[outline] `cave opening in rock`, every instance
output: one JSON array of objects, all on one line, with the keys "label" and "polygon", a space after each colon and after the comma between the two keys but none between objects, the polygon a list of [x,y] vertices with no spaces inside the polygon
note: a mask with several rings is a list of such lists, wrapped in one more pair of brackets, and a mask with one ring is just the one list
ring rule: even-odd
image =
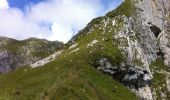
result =
[{"label": "cave opening in rock", "polygon": [[150,26],[150,30],[153,32],[156,37],[158,37],[161,32],[161,29],[155,25],[151,25],[153,26]]}]

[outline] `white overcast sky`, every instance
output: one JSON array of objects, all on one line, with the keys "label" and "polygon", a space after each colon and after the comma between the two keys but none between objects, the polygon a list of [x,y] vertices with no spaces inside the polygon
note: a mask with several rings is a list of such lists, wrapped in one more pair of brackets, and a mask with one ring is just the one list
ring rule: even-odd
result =
[{"label": "white overcast sky", "polygon": [[57,40],[62,41],[66,43],[70,38],[80,30],[94,18],[105,14],[109,11],[113,9],[120,4],[120,0],[106,0],[108,2],[106,3],[104,2],[105,0],[50,0],[42,1],[36,4],[28,4],[30,5],[24,7],[23,9],[15,7],[11,7],[9,6],[9,2],[6,0],[0,0],[0,36],[4,36],[17,39],[20,40],[25,39],[31,37],[44,38],[50,40]]}]

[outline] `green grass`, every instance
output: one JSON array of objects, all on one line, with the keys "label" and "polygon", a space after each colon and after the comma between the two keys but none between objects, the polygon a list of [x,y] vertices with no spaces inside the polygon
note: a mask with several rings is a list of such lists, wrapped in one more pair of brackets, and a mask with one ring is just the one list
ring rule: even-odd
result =
[{"label": "green grass", "polygon": [[[153,73],[152,88],[153,90],[157,90],[155,91],[156,93],[156,100],[162,100],[161,96],[161,92],[166,93],[168,99],[169,97],[170,99],[170,94],[167,89],[166,80],[166,72],[165,74],[166,70],[167,72],[169,71],[167,66],[165,65],[164,64],[164,60],[162,58],[158,58],[156,61],[151,64],[151,69],[153,70],[154,74]],[[161,72],[161,71],[165,71],[165,72]]]},{"label": "green grass", "polygon": [[128,17],[129,17],[135,14],[135,7],[133,2],[135,1],[132,0],[126,0],[125,2],[121,4],[118,8],[108,13],[109,14],[105,15],[111,18],[115,18],[113,17],[120,15],[124,15]]},{"label": "green grass", "polygon": [[[0,99],[7,100],[12,100],[12,99],[16,100],[20,99],[25,100],[36,99],[40,99],[44,98],[54,100],[58,99],[59,100],[69,100],[67,99],[74,100],[123,100],[127,98],[131,100],[135,99],[135,96],[125,87],[119,83],[113,80],[112,78],[97,71],[94,67],[87,63],[83,57],[85,53],[84,52],[86,51],[80,51],[80,54],[65,54],[66,57],[63,55],[54,61],[40,68],[35,69],[23,68],[8,74],[2,75],[0,77]],[[69,62],[71,58],[73,62]],[[21,93],[17,94],[18,90]],[[27,71],[23,70],[27,69]]]},{"label": "green grass", "polygon": [[[27,68],[22,68],[10,73],[6,74],[0,76],[0,99],[7,100],[25,100],[36,99],[34,100],[44,99],[57,100],[55,99],[62,100],[116,100],[123,100],[125,99],[134,100],[136,99],[135,95],[131,93],[128,89],[121,84],[113,80],[112,77],[107,76],[102,73],[97,71],[92,64],[88,63],[93,59],[87,57],[89,50],[92,50],[92,48],[86,48],[85,45],[79,48],[81,49],[76,53],[70,53],[69,54],[70,50],[65,50],[64,54],[62,55],[53,62],[50,63],[42,67],[34,69]],[[109,49],[105,48],[106,50],[103,54],[110,56],[110,52]],[[117,53],[113,48],[112,53]],[[23,70],[27,69],[27,71]]]}]

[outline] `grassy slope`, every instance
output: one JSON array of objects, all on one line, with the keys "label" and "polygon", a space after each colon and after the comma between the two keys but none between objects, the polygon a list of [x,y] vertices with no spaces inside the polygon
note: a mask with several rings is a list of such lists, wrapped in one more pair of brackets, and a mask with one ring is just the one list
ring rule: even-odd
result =
[{"label": "grassy slope", "polygon": [[[113,33],[114,29],[113,28],[110,32],[106,30],[105,34],[101,34],[104,30],[96,28],[95,30],[88,34],[83,34],[87,32],[84,29],[83,33],[78,35],[76,41],[79,45],[77,47],[72,49],[68,49],[69,45],[64,48],[64,53],[58,57],[55,61],[49,63],[39,68],[33,69],[28,68],[30,67],[21,68],[17,70],[10,73],[6,74],[0,76],[0,100],[30,100],[34,99],[37,100],[41,99],[48,100],[46,99],[54,100],[58,99],[59,100],[136,100],[136,96],[132,93],[125,87],[121,84],[115,81],[110,77],[96,70],[94,67],[97,60],[103,57],[107,57],[111,61],[113,65],[119,65],[123,60],[122,56],[119,49],[115,46],[113,46],[114,42],[112,38]],[[99,41],[91,47],[88,48],[87,45],[95,39]],[[99,24],[100,22],[93,20],[92,24]],[[80,49],[76,52],[70,53],[77,48]],[[111,27],[106,27],[109,28]]]},{"label": "grassy slope", "polygon": [[[50,63],[42,67],[35,69],[25,68],[19,69],[16,71],[0,76],[0,99],[16,99],[16,100],[20,99],[24,100],[25,99],[37,99],[44,98],[64,100],[69,100],[67,99],[76,100],[122,100],[127,99],[132,100],[136,97],[125,87],[121,84],[115,81],[110,77],[100,72],[96,71],[93,65],[93,61],[99,58],[108,56],[112,58],[113,64],[118,64],[122,60],[120,52],[117,48],[112,46],[111,40],[101,42],[102,36],[99,31],[93,31],[95,32],[85,36],[78,42],[80,50],[73,53],[69,53],[73,50],[69,49],[65,49],[64,54],[63,54],[53,62]],[[93,48],[87,48],[87,43],[95,38],[100,42],[94,45]],[[94,53],[89,54],[90,51],[94,51]],[[103,47],[102,50],[99,48]],[[27,71],[23,70],[27,69]]]},{"label": "grassy slope", "polygon": [[134,4],[131,2],[135,2],[132,0],[126,0],[121,6],[114,10],[110,12],[105,16],[107,16],[112,18],[118,15],[124,15],[128,17],[133,17],[131,16],[135,14],[134,11],[135,13]]}]

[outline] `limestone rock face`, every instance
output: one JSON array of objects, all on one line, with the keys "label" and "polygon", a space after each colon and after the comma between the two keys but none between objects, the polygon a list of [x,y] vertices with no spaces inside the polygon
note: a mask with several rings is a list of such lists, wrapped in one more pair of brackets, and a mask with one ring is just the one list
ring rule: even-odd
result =
[{"label": "limestone rock face", "polygon": [[107,58],[103,58],[99,61],[98,62],[97,69],[102,72],[113,76],[113,78],[117,80],[122,83],[134,92],[135,92],[138,97],[142,99],[146,99],[149,100],[153,99],[152,94],[151,87],[150,89],[151,85],[151,79],[150,75],[146,70],[142,69],[134,68],[136,67],[128,65],[116,66],[112,66],[112,65]]},{"label": "limestone rock face", "polygon": [[[154,26],[158,27],[161,31],[158,38],[159,38],[160,44],[159,42],[160,48],[161,50],[164,55],[165,60],[165,64],[169,66],[170,66],[170,48],[168,44],[170,43],[169,41],[170,33],[170,1],[168,0],[139,0],[138,3],[136,3],[140,13],[142,14],[140,15],[144,18],[144,22],[150,24],[150,28],[152,26]],[[155,31],[157,30],[155,29],[154,29]]]},{"label": "limestone rock face", "polygon": [[[168,90],[169,86],[169,75],[167,70],[163,69],[164,64],[157,66],[161,63],[156,59],[163,59],[166,66],[170,66],[170,48],[169,44],[170,28],[170,0],[125,0],[120,7],[115,10],[108,13],[105,17],[102,18],[102,26],[98,28],[104,30],[103,34],[107,32],[113,32],[113,41],[114,41],[113,45],[118,47],[122,52],[125,58],[125,60],[121,66],[113,66],[104,58],[99,61],[97,69],[103,71],[101,72],[107,73],[111,75],[116,79],[123,83],[127,86],[139,96],[139,98],[148,100],[161,99],[168,100],[169,96]],[[164,85],[155,85],[157,81],[162,81],[156,79],[157,75],[164,75],[163,80]],[[154,65],[153,62],[159,63]],[[108,29],[108,27],[112,27],[112,29]],[[154,69],[158,67],[158,68],[162,70]],[[120,73],[124,73],[121,76]]]},{"label": "limestone rock face", "polygon": [[0,73],[3,73],[11,71],[19,67],[34,63],[35,62],[46,57],[47,56],[53,53],[58,49],[62,47],[63,43],[61,43],[57,41],[50,41],[33,38],[28,39],[26,40],[20,41],[4,37],[0,37],[0,69]]},{"label": "limestone rock face", "polygon": [[[164,60],[164,64],[170,67],[170,45],[169,47],[170,41],[170,20],[170,1],[168,0],[139,0],[137,3],[137,0],[135,4],[139,10],[137,11],[139,12],[141,17],[143,20],[143,24],[145,24],[149,26],[151,30],[151,32],[155,34],[156,38],[155,42],[157,45],[159,49],[159,52],[157,52],[157,57],[162,56],[163,60]],[[170,77],[167,70],[163,69],[160,72],[159,70],[153,71],[153,77],[155,77],[156,73],[162,73],[158,76],[162,75],[166,76],[162,80],[166,80],[166,81],[164,81],[164,86],[163,85],[160,85],[158,89],[158,87],[154,87],[152,93],[154,95],[153,99],[159,99],[157,98],[164,100],[168,100],[169,98],[169,78]],[[165,86],[166,87],[168,87],[165,89],[161,89]],[[162,67],[164,65],[162,65],[158,67]],[[159,92],[160,96],[159,98],[158,94]],[[161,81],[160,79],[159,81]],[[166,82],[167,80],[167,83]],[[168,91],[167,89],[168,88]]]}]

